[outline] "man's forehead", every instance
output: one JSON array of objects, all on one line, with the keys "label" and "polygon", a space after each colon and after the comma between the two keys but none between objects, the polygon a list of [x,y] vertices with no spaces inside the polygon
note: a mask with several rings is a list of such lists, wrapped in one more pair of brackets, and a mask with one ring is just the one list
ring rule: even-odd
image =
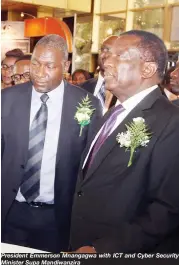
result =
[{"label": "man's forehead", "polygon": [[61,51],[53,47],[49,46],[40,45],[38,46],[34,49],[34,51],[32,55],[32,59],[36,58],[41,59],[49,60],[50,59],[53,57],[55,58],[59,57],[62,53]]},{"label": "man's forehead", "polygon": [[139,42],[140,42],[140,38],[136,36],[132,35],[121,35],[123,36],[119,36],[114,43],[115,46],[118,47],[126,47],[128,48],[133,47],[133,48],[138,46]]},{"label": "man's forehead", "polygon": [[105,46],[110,46],[114,44],[118,37],[116,36],[111,36],[107,38],[107,40],[106,38],[102,44],[103,48]]},{"label": "man's forehead", "polygon": [[112,50],[114,53],[127,52],[134,55],[139,55],[140,53],[138,47],[140,40],[138,37],[133,36],[129,35],[123,35],[119,37],[118,37],[113,46]]}]

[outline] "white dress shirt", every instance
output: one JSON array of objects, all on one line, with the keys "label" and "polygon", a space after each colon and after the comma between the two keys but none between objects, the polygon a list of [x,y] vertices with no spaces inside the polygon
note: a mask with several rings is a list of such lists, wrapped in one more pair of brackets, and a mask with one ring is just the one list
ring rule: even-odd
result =
[{"label": "white dress shirt", "polygon": [[99,71],[97,83],[93,94],[94,96],[98,96],[97,95],[99,92],[102,85],[104,81],[104,79],[100,73]]},{"label": "white dress shirt", "polygon": [[178,97],[174,94],[165,88],[164,87],[164,92],[169,100],[172,101],[178,99]]},{"label": "white dress shirt", "polygon": [[[104,79],[101,74],[99,71],[99,73],[97,82],[93,95],[97,97],[99,96],[97,96],[100,90],[102,85],[103,85],[104,81]],[[104,94],[106,94],[106,98],[104,103],[104,106],[102,106],[103,116],[108,110],[108,106],[105,106],[108,105],[109,102],[107,101],[106,101],[107,99],[111,101],[112,99],[112,97],[109,97],[109,94],[111,92],[107,91],[105,91],[108,92],[108,94],[106,93]]]},{"label": "white dress shirt", "polygon": [[[54,203],[54,186],[55,174],[56,158],[57,150],[59,135],[61,120],[62,109],[64,90],[64,82],[62,81],[60,85],[55,89],[46,94],[48,94],[49,98],[47,101],[48,112],[48,116],[46,132],[42,161],[40,176],[40,195],[33,201],[39,202]],[[36,91],[33,86],[31,102],[30,121],[30,127],[37,112],[40,108],[42,102],[40,98],[42,94]],[[25,201],[25,199],[21,193],[19,189],[16,199],[21,202]]]},{"label": "white dress shirt", "polygon": [[[120,104],[124,107],[124,111],[119,114],[115,123],[108,135],[109,136],[120,124],[127,116],[140,102],[141,101],[150,93],[158,87],[159,86],[155,85],[136,94],[125,101],[121,104],[119,100],[117,101],[116,106]],[[88,158],[91,151],[91,150],[96,142],[96,141],[99,136],[104,125],[103,123],[103,125],[97,134],[93,141],[91,145],[88,153],[84,161],[82,169],[84,167],[86,163]]]}]

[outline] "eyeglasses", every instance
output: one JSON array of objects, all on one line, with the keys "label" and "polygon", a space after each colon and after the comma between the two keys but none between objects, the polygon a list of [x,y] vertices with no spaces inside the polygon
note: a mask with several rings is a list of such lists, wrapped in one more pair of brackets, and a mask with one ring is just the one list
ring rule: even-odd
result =
[{"label": "eyeglasses", "polygon": [[16,74],[12,76],[12,79],[14,82],[18,82],[23,79],[28,80],[30,79],[30,73],[28,72],[26,72],[22,74]]},{"label": "eyeglasses", "polygon": [[13,71],[14,67],[14,65],[9,66],[5,64],[2,64],[1,67],[2,70],[8,70]]}]

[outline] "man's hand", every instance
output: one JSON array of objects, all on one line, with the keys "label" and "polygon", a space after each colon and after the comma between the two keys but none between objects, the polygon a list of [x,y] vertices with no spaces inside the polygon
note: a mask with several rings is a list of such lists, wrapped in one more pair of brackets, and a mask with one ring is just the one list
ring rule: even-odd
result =
[{"label": "man's hand", "polygon": [[74,252],[77,253],[97,253],[95,249],[96,248],[94,248],[90,246],[84,246],[82,247],[81,247]]}]

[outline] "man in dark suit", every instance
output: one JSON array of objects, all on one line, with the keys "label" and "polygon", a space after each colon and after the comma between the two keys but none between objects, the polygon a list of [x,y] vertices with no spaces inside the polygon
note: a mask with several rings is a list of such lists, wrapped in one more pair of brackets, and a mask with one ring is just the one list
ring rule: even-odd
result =
[{"label": "man in dark suit", "polygon": [[113,106],[114,106],[117,100],[117,98],[108,91],[107,92],[105,88],[104,77],[104,63],[105,61],[108,57],[110,55],[112,46],[115,41],[116,41],[117,38],[118,37],[113,35],[105,39],[101,46],[101,50],[99,55],[98,60],[99,73],[98,78],[93,78],[88,80],[82,84],[80,86],[86,90],[87,91],[91,93],[95,96],[100,100],[103,112],[104,115],[105,113],[105,112]]},{"label": "man in dark suit", "polygon": [[178,252],[179,244],[179,195],[178,191],[179,181],[179,146],[178,142],[179,130],[179,110],[164,97],[157,85],[161,81],[167,61],[167,51],[162,40],[152,33],[134,30],[122,34],[114,44],[111,56],[105,61],[105,79],[107,88],[118,98],[118,105],[107,113],[91,136],[81,162],[72,212],[71,238],[70,242],[72,250],[78,252],[148,252],[152,251]]},{"label": "man in dark suit", "polygon": [[[72,202],[81,155],[86,144],[86,140],[88,131],[88,125],[84,125],[81,136],[79,134],[81,125],[77,122],[83,122],[84,118],[76,120],[75,115],[78,105],[87,95],[86,91],[78,87],[69,84],[63,81],[63,72],[67,71],[69,65],[67,47],[65,40],[58,35],[52,34],[44,37],[37,43],[32,56],[30,67],[30,74],[32,83],[29,82],[6,89],[2,93],[2,208],[1,220],[2,226],[2,242],[25,246],[53,252],[57,252],[68,249],[70,221]],[[94,108],[95,110],[88,115],[88,120],[86,124],[95,122],[100,114],[98,100],[90,94],[88,100],[91,105],[88,109]]]}]

